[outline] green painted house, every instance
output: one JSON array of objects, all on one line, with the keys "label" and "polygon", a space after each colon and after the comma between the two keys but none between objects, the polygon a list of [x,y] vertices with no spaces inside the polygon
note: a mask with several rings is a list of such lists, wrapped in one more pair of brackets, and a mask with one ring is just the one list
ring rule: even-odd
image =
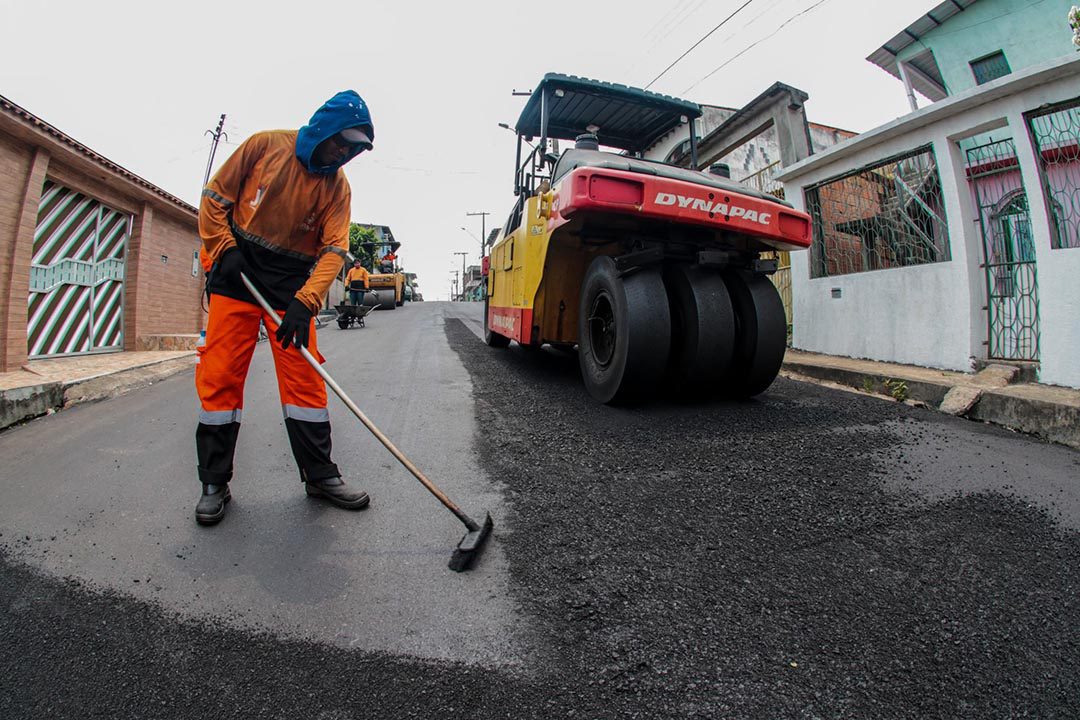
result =
[{"label": "green painted house", "polygon": [[1023,69],[1035,66],[1076,52],[1067,18],[1074,0],[948,0],[935,7],[895,36],[866,58],[904,82],[913,111],[918,108],[913,90],[933,101],[941,100]]}]

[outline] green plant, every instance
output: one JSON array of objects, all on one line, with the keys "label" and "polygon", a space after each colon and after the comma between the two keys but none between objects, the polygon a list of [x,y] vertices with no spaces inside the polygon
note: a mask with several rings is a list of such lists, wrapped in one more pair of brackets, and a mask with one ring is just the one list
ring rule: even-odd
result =
[{"label": "green plant", "polygon": [[890,396],[898,402],[902,402],[908,399],[909,395],[909,389],[905,381],[900,379],[883,379],[883,384],[889,392]]},{"label": "green plant", "polygon": [[369,270],[374,270],[375,258],[375,253],[373,245],[377,239],[373,228],[363,226],[358,223],[350,223],[349,233],[350,237],[350,252],[354,258],[360,259],[363,266]]},{"label": "green plant", "polygon": [[865,375],[862,380],[862,390],[867,393],[872,393],[874,390],[874,383],[873,379]]}]

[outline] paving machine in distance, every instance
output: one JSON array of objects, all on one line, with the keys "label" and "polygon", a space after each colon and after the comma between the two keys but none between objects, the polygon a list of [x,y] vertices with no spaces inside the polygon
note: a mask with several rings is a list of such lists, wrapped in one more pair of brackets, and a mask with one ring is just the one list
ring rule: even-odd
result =
[{"label": "paving machine in distance", "polygon": [[369,292],[364,302],[374,304],[375,310],[394,309],[403,305],[406,300],[405,293],[405,276],[397,262],[396,252],[402,243],[390,240],[388,241],[360,244],[374,249],[374,266],[369,276]]},{"label": "paving machine in distance", "polygon": [[[703,114],[698,104],[630,87],[549,72],[532,93],[517,122],[516,203],[486,258],[485,341],[492,347],[506,347],[511,340],[533,348],[544,344],[577,349],[582,378],[590,394],[602,403],[628,404],[660,390],[691,397],[749,397],[764,391],[777,376],[786,350],[787,326],[782,300],[768,277],[778,264],[761,253],[806,249],[811,243],[810,218],[786,203],[721,176],[697,170],[697,138],[690,132],[688,168],[642,159],[642,153],[661,138]],[[573,141],[573,147],[559,154],[559,141]]]}]

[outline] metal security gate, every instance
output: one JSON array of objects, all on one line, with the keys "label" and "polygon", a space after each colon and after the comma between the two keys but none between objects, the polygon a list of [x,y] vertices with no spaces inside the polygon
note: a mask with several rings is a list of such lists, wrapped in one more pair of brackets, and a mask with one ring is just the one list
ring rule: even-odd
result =
[{"label": "metal security gate", "polygon": [[1037,361],[1039,357],[1039,313],[1035,253],[1027,198],[1020,171],[1013,139],[1006,139],[967,149],[967,174],[975,196],[984,245],[988,323],[988,357],[992,359]]},{"label": "metal security gate", "polygon": [[28,355],[34,358],[118,350],[123,349],[123,313],[125,252],[130,229],[131,217],[82,194],[46,180],[41,197],[33,246],[28,303]]}]

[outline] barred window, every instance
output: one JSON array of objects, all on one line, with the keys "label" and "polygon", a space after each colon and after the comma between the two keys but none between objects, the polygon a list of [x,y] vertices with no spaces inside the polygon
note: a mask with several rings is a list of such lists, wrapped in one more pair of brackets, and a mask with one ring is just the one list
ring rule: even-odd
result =
[{"label": "barred window", "polygon": [[981,85],[1011,73],[1011,69],[1003,52],[998,51],[980,59],[974,60],[969,63],[976,81],[976,85]]},{"label": "barred window", "polygon": [[1080,248],[1080,97],[1027,116],[1033,142],[1037,150],[1041,176],[1050,207],[1052,239],[1051,246],[1056,249],[1069,248]]},{"label": "barred window", "polygon": [[811,277],[822,277],[945,261],[951,259],[942,191],[932,148],[927,146],[823,182],[804,190],[806,205],[814,226],[814,241],[811,250]]}]

